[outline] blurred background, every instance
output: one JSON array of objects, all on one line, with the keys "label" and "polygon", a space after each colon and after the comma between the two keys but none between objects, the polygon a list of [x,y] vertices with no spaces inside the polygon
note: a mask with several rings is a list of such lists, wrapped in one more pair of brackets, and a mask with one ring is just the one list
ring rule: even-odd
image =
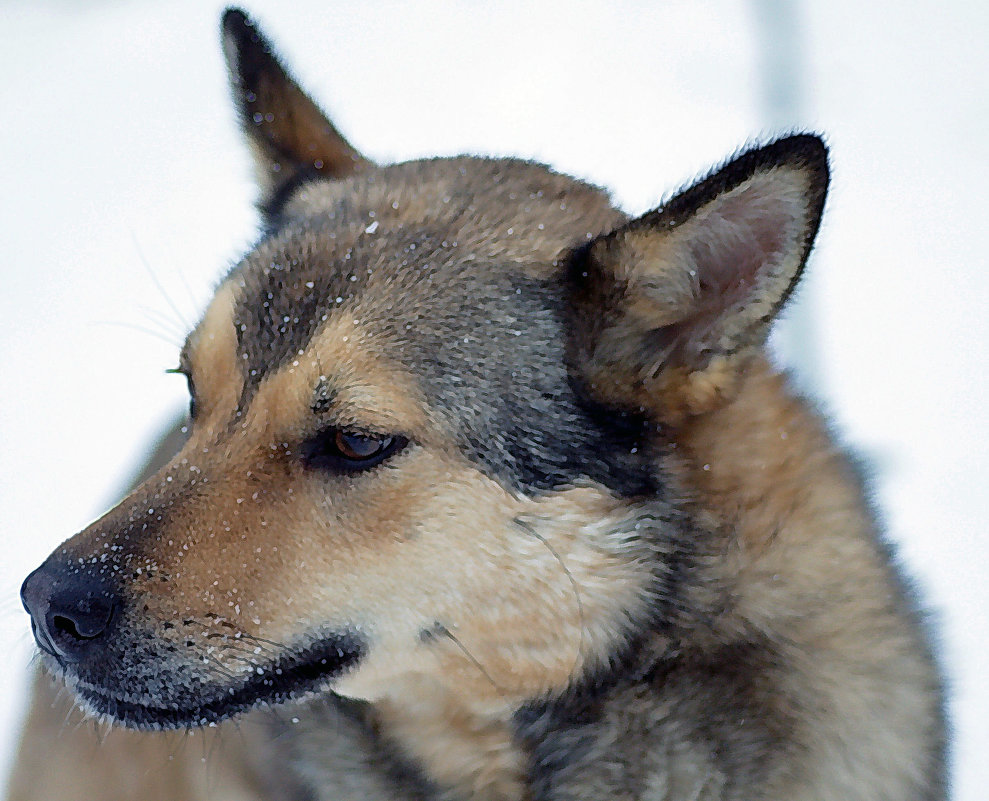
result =
[{"label": "blurred background", "polygon": [[[642,212],[743,145],[794,129],[823,131],[832,149],[834,183],[810,274],[774,340],[780,360],[819,401],[844,443],[867,460],[889,533],[933,617],[951,687],[955,800],[981,801],[989,784],[989,688],[989,597],[987,356],[989,165],[989,4],[972,0],[863,3],[851,0],[603,0],[599,2],[357,2],[252,0],[249,5],[307,87],[356,147],[380,161],[469,152],[531,157],[608,187],[628,212]],[[0,482],[0,644],[7,665],[0,703],[0,774],[5,776],[23,708],[33,643],[16,593],[22,578],[56,546],[115,502],[160,432],[187,407],[184,378],[165,374],[218,277],[251,245],[256,222],[248,158],[236,134],[218,41],[219,4],[202,0],[0,1]]]}]

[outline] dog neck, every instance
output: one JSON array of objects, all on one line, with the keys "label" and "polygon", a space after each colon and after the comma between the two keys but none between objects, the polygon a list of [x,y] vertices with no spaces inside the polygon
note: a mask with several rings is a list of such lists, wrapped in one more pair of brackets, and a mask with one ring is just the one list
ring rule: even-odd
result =
[{"label": "dog neck", "polygon": [[465,697],[433,676],[411,675],[397,682],[389,695],[374,704],[385,735],[419,763],[430,780],[446,790],[451,797],[505,801],[526,798],[525,782],[526,764],[525,755],[514,738],[512,720],[514,705],[505,701]]}]

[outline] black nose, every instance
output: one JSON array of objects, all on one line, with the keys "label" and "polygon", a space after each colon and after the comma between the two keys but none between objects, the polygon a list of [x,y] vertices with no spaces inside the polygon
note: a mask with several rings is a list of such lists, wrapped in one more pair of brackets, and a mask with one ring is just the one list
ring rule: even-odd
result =
[{"label": "black nose", "polygon": [[46,563],[28,576],[21,588],[21,600],[31,618],[34,635],[39,647],[63,663],[81,661],[105,643],[115,612],[119,605],[113,591],[106,583],[75,568],[50,566]]}]

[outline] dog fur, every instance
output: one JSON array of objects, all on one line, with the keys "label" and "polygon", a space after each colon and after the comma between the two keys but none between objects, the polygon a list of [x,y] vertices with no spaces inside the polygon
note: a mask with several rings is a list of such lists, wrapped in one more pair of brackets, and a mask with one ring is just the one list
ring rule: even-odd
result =
[{"label": "dog fur", "polygon": [[[941,799],[945,794],[942,688],[923,627],[869,509],[859,475],[815,412],[772,367],[763,350],[768,328],[800,278],[820,221],[828,182],[827,152],[818,137],[798,134],[743,153],[652,212],[629,220],[603,191],[532,162],[466,157],[375,166],[346,141],[287,73],[251,20],[231,9],[222,24],[233,93],[257,167],[264,230],[257,246],[226,276],[180,355],[193,400],[188,442],[120,505],[55,551],[21,589],[47,669],[65,680],[73,697],[61,700],[40,676],[10,794],[12,801],[40,799],[632,799]],[[71,704],[116,725],[98,750],[88,727],[55,736]]]}]

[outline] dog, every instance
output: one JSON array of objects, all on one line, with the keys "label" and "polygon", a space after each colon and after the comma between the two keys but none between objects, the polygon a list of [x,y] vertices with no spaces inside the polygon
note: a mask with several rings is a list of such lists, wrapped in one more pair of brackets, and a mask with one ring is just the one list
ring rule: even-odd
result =
[{"label": "dog", "polygon": [[[764,348],[768,330],[802,275],[821,219],[829,179],[828,154],[819,136],[798,133],[741,153],[655,210],[630,220],[596,187],[527,161],[458,156],[379,167],[350,145],[291,76],[246,14],[230,8],[221,26],[234,99],[257,169],[263,230],[257,245],[224,278],[179,358],[191,395],[189,435],[179,452],[105,516],[58,548],[24,583],[21,593],[46,668],[68,686],[72,701],[54,699],[51,681],[40,676],[10,794],[11,799],[501,799],[595,801],[602,799],[940,799],[946,797],[944,695],[925,626],[870,509],[859,472],[814,410],[771,365]],[[88,727],[54,738],[67,703],[118,726],[99,750],[87,750]],[[204,750],[184,748],[166,732],[199,730]]]}]

